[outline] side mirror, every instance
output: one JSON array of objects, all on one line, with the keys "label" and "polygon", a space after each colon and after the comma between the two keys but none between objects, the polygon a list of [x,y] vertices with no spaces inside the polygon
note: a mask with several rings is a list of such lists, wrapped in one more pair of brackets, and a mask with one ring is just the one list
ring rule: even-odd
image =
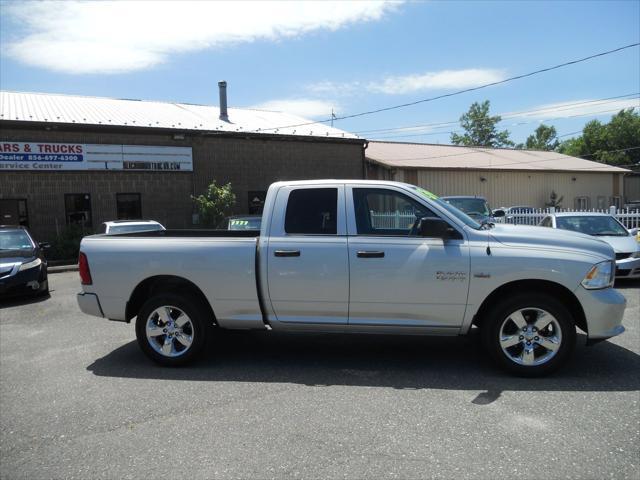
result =
[{"label": "side mirror", "polygon": [[436,217],[424,217],[419,221],[418,230],[422,237],[426,237],[448,239],[458,237],[457,231],[445,221]]},{"label": "side mirror", "polygon": [[492,216],[495,218],[500,218],[505,216],[505,211],[501,209],[497,209],[492,212]]},{"label": "side mirror", "polygon": [[630,235],[635,236],[638,234],[639,230],[639,228],[633,228],[629,230]]},{"label": "side mirror", "polygon": [[51,245],[50,244],[49,242],[39,242],[39,247],[44,250],[49,249]]}]

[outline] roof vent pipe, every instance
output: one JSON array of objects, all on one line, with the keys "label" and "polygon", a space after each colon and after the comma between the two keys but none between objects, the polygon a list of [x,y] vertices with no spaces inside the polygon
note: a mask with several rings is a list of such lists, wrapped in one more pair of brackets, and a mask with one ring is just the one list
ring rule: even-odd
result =
[{"label": "roof vent pipe", "polygon": [[226,81],[218,81],[219,91],[219,105],[220,113],[219,118],[224,121],[228,121],[227,102],[227,93],[226,89],[227,85]]}]

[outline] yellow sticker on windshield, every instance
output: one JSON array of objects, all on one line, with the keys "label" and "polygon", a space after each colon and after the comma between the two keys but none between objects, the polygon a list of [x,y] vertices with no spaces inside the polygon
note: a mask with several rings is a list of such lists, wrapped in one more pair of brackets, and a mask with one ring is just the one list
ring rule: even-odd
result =
[{"label": "yellow sticker on windshield", "polygon": [[416,187],[417,190],[423,195],[429,199],[433,200],[437,200],[439,197],[431,192],[429,192],[429,191],[419,187]]}]

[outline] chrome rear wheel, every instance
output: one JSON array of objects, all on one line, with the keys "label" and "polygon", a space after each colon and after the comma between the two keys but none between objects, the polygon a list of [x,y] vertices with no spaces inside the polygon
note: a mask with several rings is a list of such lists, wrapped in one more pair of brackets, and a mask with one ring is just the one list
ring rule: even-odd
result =
[{"label": "chrome rear wheel", "polygon": [[168,305],[157,308],[151,312],[147,319],[145,331],[147,340],[152,348],[160,355],[171,358],[180,356],[186,353],[193,343],[193,323],[187,314],[182,310],[175,306]]},{"label": "chrome rear wheel", "polygon": [[186,293],[160,293],[148,299],[139,310],[136,321],[136,335],[140,349],[151,359],[165,366],[178,366],[190,363],[198,357],[205,346],[208,329],[207,324],[212,321],[210,313],[203,301],[196,296]]}]

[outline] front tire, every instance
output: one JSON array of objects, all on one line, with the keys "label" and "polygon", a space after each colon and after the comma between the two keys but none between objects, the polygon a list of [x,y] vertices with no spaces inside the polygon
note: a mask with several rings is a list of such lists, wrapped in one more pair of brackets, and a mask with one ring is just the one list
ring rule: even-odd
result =
[{"label": "front tire", "polygon": [[206,332],[207,310],[198,299],[188,295],[160,294],[149,299],[141,308],[136,318],[136,335],[138,343],[143,352],[152,360],[164,366],[176,366],[185,365],[194,361],[202,352],[206,339]]},{"label": "front tire", "polygon": [[516,295],[497,304],[488,311],[481,328],[481,333],[484,346],[494,360],[504,369],[521,376],[532,377],[543,376],[551,373],[563,365],[572,354],[576,341],[575,321],[567,308],[559,301],[550,295],[542,293]]}]

